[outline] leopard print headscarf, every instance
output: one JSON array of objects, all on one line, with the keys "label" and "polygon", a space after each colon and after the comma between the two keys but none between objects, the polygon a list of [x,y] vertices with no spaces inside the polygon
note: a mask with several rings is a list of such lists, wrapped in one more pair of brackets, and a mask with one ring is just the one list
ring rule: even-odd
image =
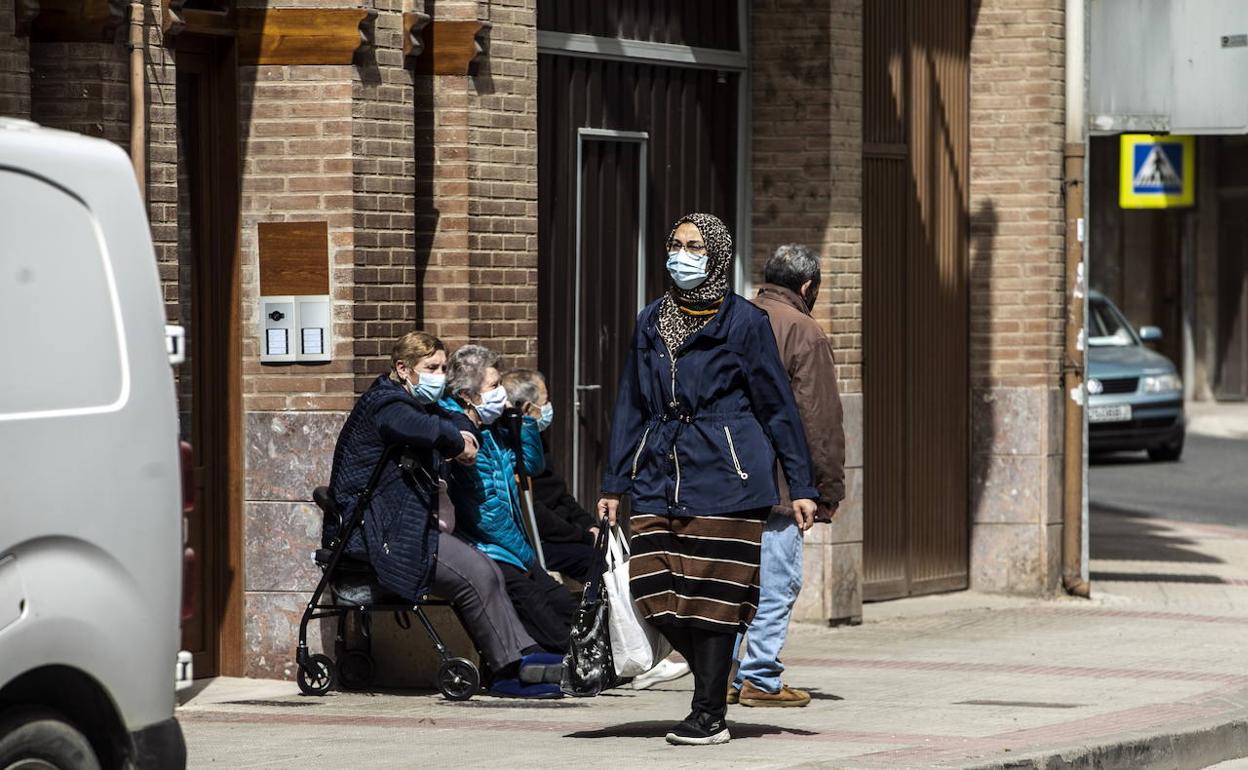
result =
[{"label": "leopard print headscarf", "polygon": [[714,215],[703,213],[692,213],[681,218],[673,225],[668,241],[672,239],[677,228],[687,222],[694,224],[698,229],[707,248],[707,278],[695,288],[685,290],[673,285],[662,301],[659,309],[658,331],[669,349],[674,352],[691,336],[700,330],[714,317],[714,312],[691,314],[681,310],[716,310],[728,291],[728,273],[732,265],[733,244],[731,235],[722,221]]}]

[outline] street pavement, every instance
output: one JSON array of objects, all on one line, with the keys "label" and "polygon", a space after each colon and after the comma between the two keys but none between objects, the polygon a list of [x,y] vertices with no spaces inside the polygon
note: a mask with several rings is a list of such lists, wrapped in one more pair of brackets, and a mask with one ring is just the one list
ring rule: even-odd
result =
[{"label": "street pavement", "polygon": [[[301,697],[292,682],[218,678],[177,712],[186,734],[192,768],[348,766],[355,768],[454,767],[580,768],[604,765],[881,768],[934,767],[1243,768],[1248,752],[1248,524],[1244,516],[1244,443],[1227,444],[1195,435],[1181,464],[1122,462],[1095,466],[1090,474],[1092,599],[1032,599],[963,593],[867,605],[862,626],[833,628],[797,623],[785,651],[788,683],[810,689],[815,699],[807,709],[729,709],[733,741],[720,747],[670,747],[661,736],[687,712],[690,680],[679,680],[650,691],[615,690],[597,698],[534,703],[479,696],[454,704],[431,692],[334,693],[322,698]],[[413,645],[426,645],[421,634],[412,633]]]}]

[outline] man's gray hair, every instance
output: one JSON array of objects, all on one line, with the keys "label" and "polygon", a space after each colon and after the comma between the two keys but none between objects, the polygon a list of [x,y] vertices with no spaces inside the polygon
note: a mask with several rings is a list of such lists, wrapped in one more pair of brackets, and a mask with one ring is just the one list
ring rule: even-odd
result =
[{"label": "man's gray hair", "polygon": [[530,369],[516,369],[507,372],[502,376],[501,381],[507,393],[509,401],[513,404],[521,404],[525,402],[536,403],[539,393],[539,384],[545,384],[545,377],[541,372]]},{"label": "man's gray hair", "polygon": [[449,358],[448,362],[446,388],[449,393],[457,396],[465,392],[476,394],[480,393],[487,368],[493,367],[497,368],[501,357],[498,353],[484,346],[469,343],[457,349]]},{"label": "man's gray hair", "polygon": [[802,285],[808,281],[813,281],[812,287],[818,287],[821,281],[820,257],[805,245],[792,243],[779,246],[764,266],[764,281],[781,286],[800,294]]}]

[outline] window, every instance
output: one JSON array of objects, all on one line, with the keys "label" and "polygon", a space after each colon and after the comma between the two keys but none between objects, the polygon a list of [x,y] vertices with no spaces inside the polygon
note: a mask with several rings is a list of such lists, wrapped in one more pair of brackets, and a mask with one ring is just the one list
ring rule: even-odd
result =
[{"label": "window", "polygon": [[120,315],[105,248],[91,211],[68,193],[38,178],[12,170],[0,169],[0,420],[52,415],[70,410],[106,411],[125,397],[124,365],[119,331]]},{"label": "window", "polygon": [[1134,331],[1113,305],[1104,300],[1092,299],[1089,304],[1090,313],[1087,325],[1089,338],[1089,345],[1093,347],[1123,347],[1137,344]]}]

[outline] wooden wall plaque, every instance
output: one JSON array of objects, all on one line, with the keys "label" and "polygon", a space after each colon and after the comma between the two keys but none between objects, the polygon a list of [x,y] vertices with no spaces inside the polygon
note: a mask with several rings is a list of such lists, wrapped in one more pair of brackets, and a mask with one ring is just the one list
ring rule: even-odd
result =
[{"label": "wooden wall plaque", "polygon": [[327,221],[303,222],[271,222],[258,224],[260,290],[261,296],[290,295],[329,295],[329,252]]}]

